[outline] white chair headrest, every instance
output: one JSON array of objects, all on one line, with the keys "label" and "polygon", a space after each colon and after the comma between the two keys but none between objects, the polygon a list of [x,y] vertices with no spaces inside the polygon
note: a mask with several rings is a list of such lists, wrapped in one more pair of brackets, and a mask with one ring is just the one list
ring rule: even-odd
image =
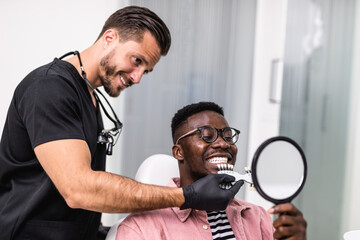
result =
[{"label": "white chair headrest", "polygon": [[150,184],[161,185],[165,186],[171,178],[175,177],[179,177],[178,162],[175,158],[169,155],[165,154],[154,154],[143,161],[138,170],[134,179],[140,182]]},{"label": "white chair headrest", "polygon": [[360,230],[353,230],[355,231],[350,231],[345,233],[343,237],[344,239],[345,240],[359,240],[360,238]]}]

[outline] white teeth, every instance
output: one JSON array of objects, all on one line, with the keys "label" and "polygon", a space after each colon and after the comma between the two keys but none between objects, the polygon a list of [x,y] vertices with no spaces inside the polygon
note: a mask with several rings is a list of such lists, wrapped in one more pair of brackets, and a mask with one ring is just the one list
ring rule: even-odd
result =
[{"label": "white teeth", "polygon": [[126,86],[127,86],[125,81],[121,75],[120,74],[120,79],[125,87]]},{"label": "white teeth", "polygon": [[217,163],[215,164],[220,163],[226,163],[228,162],[228,158],[224,157],[215,157],[208,160],[208,162],[212,163]]}]

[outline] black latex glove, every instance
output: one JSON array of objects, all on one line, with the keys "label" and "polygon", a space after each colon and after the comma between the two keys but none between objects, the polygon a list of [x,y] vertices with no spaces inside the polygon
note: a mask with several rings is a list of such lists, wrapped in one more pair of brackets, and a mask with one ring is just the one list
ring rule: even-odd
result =
[{"label": "black latex glove", "polygon": [[230,189],[223,189],[219,187],[219,184],[224,183],[230,183],[236,180],[233,176],[222,174],[210,174],[205,177],[198,180],[191,185],[182,187],[185,199],[185,203],[181,207],[181,209],[190,208],[194,209],[211,211],[218,210],[224,210],[243,184],[243,181],[239,181],[234,184]]}]

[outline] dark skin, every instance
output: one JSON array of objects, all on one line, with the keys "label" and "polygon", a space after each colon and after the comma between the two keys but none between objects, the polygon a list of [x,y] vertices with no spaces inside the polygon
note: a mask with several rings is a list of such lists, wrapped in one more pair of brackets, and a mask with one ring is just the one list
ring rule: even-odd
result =
[{"label": "dark skin", "polygon": [[[234,165],[236,162],[237,149],[236,145],[231,145],[227,143],[219,136],[215,142],[211,143],[204,142],[200,137],[200,131],[196,132],[180,140],[178,144],[172,147],[173,155],[179,162],[180,182],[181,186],[185,186],[189,185],[208,174],[216,174],[218,170],[217,165],[210,162],[215,159],[220,159]],[[301,212],[291,203],[287,203],[274,206],[267,211],[271,214],[278,214],[278,218],[273,222],[275,239],[298,240],[302,240],[306,239],[306,230],[307,224]],[[209,126],[221,129],[229,126],[226,120],[222,115],[212,111],[205,111],[194,114],[190,117],[175,130],[174,137],[175,140],[184,134],[198,127],[205,126]]]},{"label": "dark skin", "polygon": [[[278,214],[278,218],[272,223],[275,229],[274,238],[278,239],[297,240],[306,240],[306,231],[307,223],[303,217],[302,213],[291,203],[283,203],[285,204],[280,204],[273,207],[267,211],[271,214]],[[281,214],[285,212],[287,214]]]}]

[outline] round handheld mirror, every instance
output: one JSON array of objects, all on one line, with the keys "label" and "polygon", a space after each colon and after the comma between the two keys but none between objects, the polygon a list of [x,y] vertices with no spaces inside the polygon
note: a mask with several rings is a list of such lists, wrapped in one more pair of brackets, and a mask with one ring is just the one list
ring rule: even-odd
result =
[{"label": "round handheld mirror", "polygon": [[307,165],[305,156],[300,146],[293,140],[286,137],[280,136],[271,138],[262,143],[256,151],[252,162],[251,171],[254,186],[259,194],[267,200],[277,204],[289,202],[299,194],[305,183],[307,172]]}]

